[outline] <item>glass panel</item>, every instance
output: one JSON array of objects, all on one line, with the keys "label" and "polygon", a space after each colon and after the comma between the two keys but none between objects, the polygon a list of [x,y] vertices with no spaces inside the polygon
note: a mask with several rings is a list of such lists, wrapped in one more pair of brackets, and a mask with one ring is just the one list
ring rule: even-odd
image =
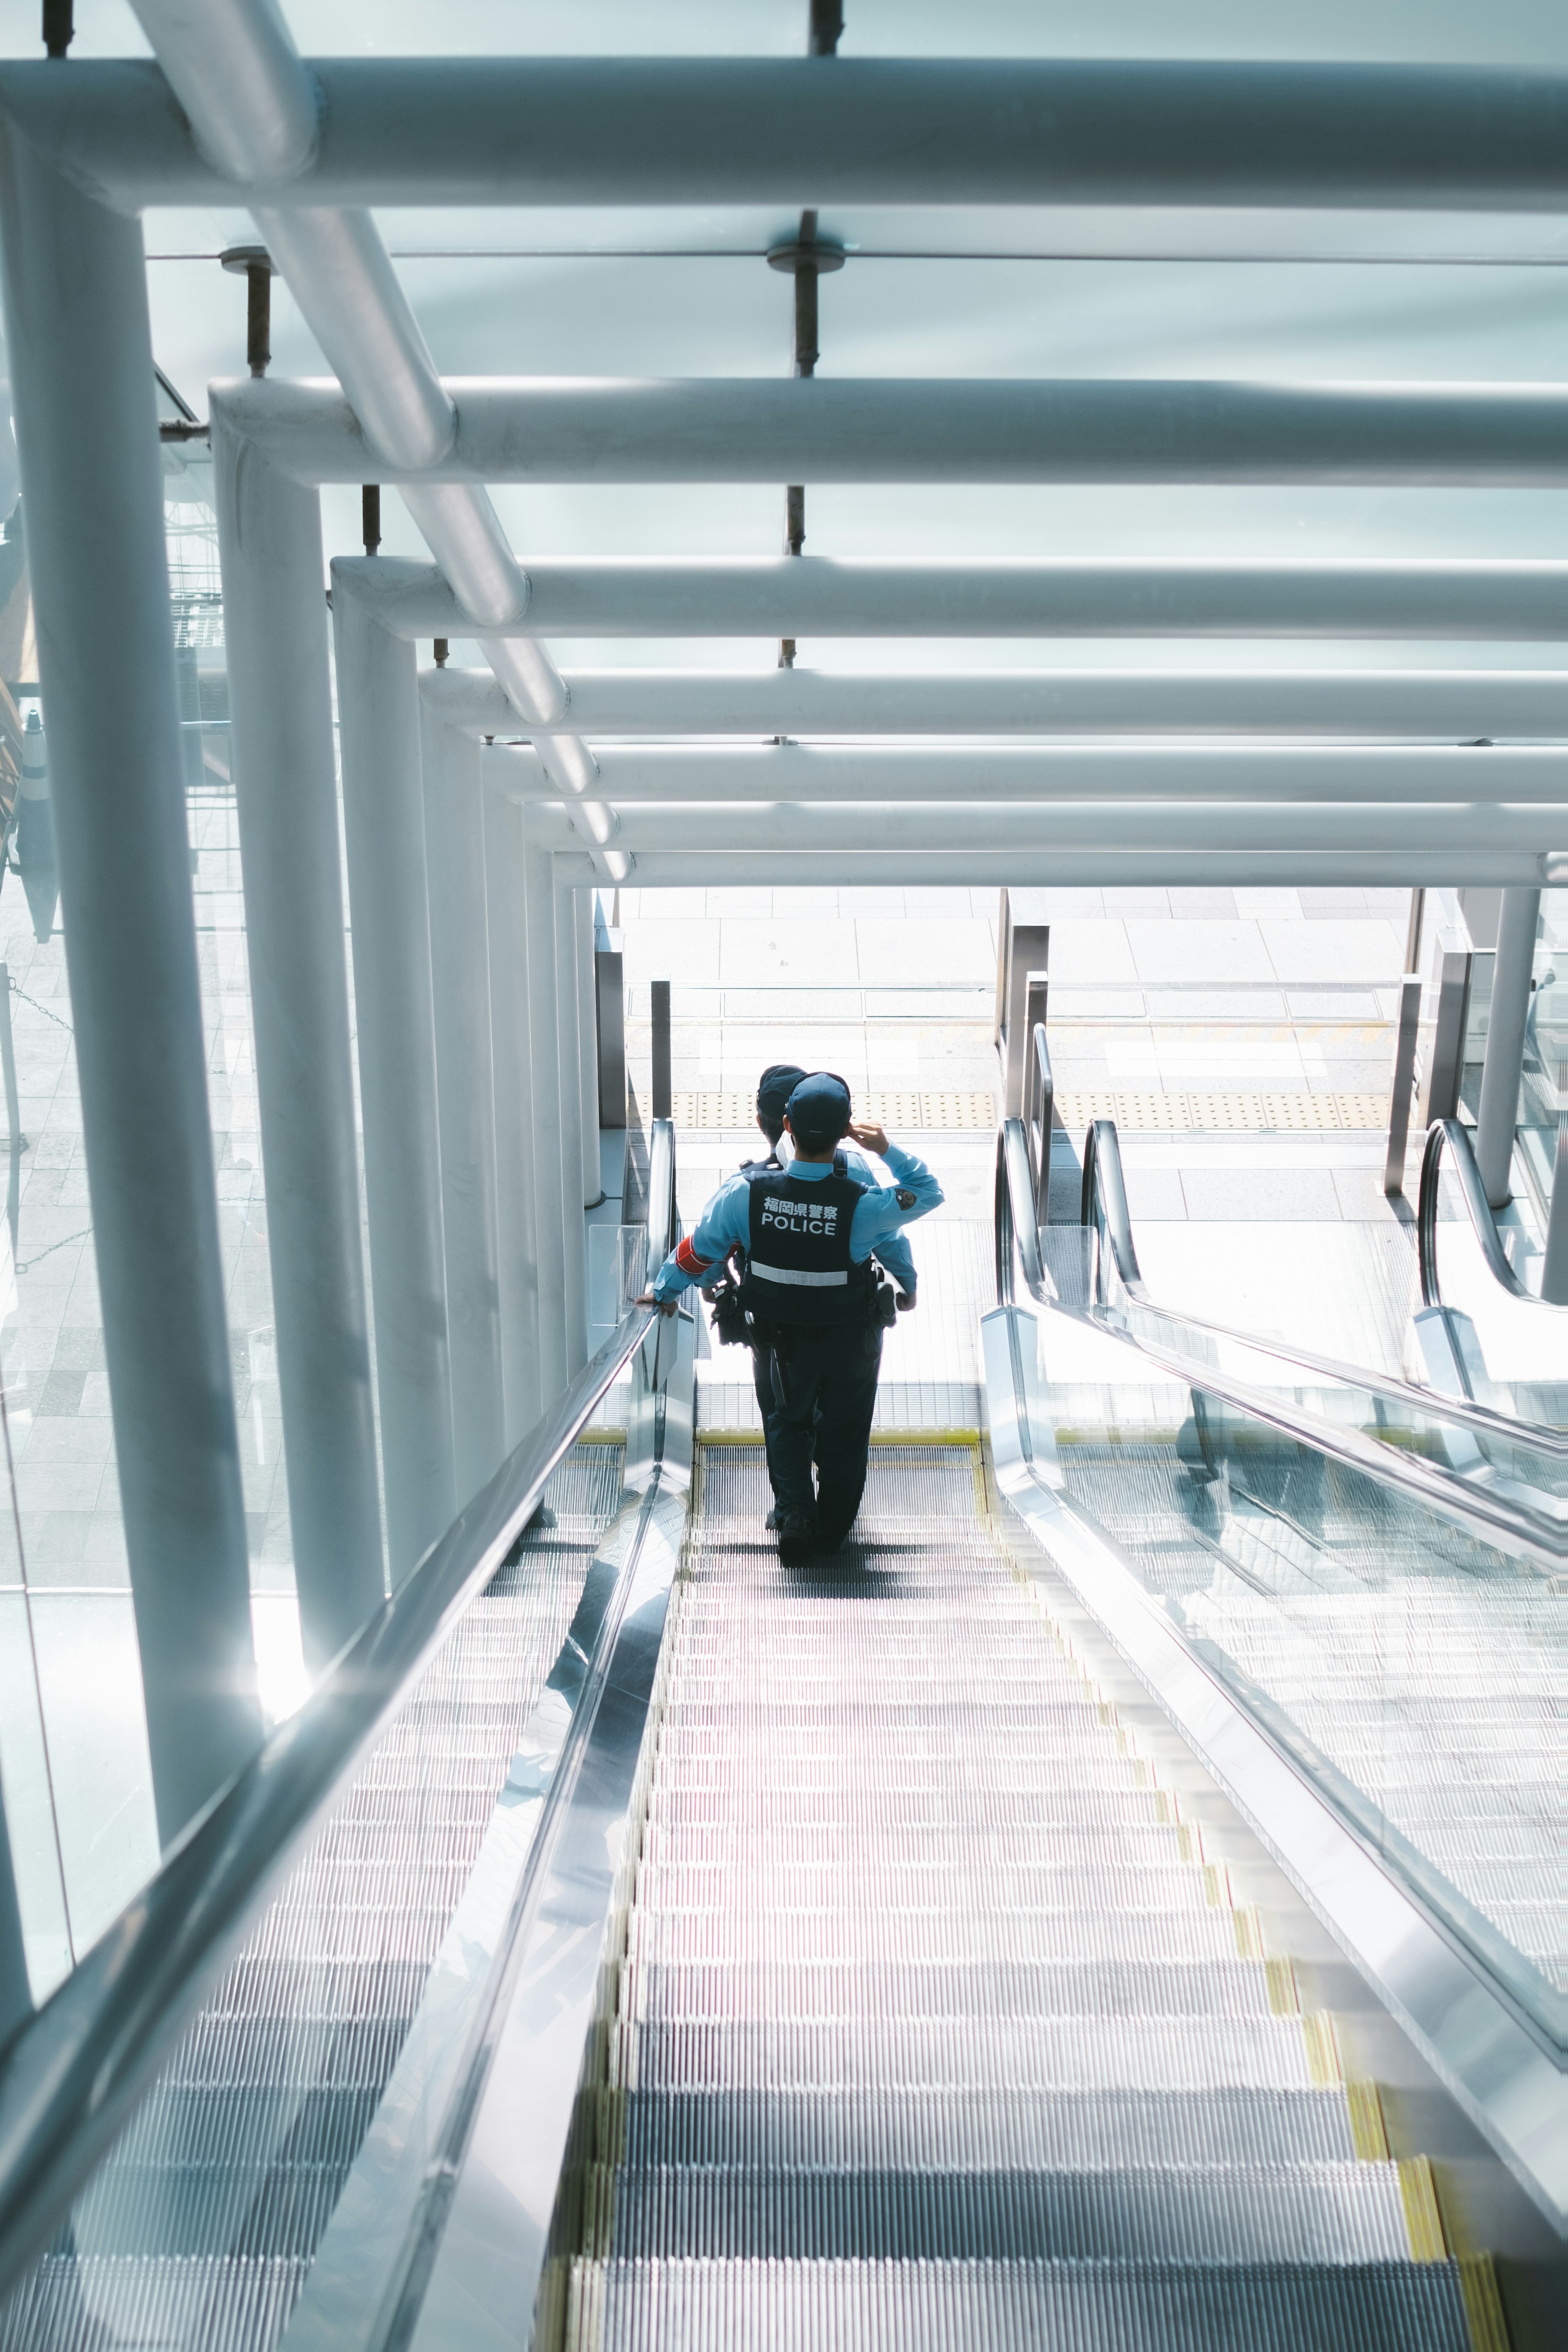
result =
[{"label": "glass panel", "polygon": [[[1568,2034],[1567,1866],[1561,1832],[1560,1714],[1567,1691],[1563,1579],[1507,1554],[1381,1482],[1287,1436],[1197,1383],[1168,1377],[1084,1321],[1055,1313],[1041,1322],[1042,1386],[1068,1492],[1116,1538],[1144,1582],[1206,1664],[1556,2042]],[[1315,1411],[1354,1412],[1346,1393],[1294,1391]],[[1131,1310],[1127,1320],[1152,1339],[1159,1320]],[[1394,1444],[1421,1443],[1423,1433],[1373,1431]]]},{"label": "glass panel", "polygon": [[267,2352],[280,2339],[395,2070],[408,2053],[403,2088],[414,2096],[425,2043],[409,2036],[437,1966],[459,2009],[458,2047],[495,1929],[496,1894],[476,1864],[491,1836],[504,1864],[532,1824],[508,1770],[576,1609],[596,1547],[620,1500],[626,1383],[550,1480],[541,1514],[412,1688],[81,2195],[50,2249],[0,2305],[0,2341],[16,2347],[95,2342]]}]

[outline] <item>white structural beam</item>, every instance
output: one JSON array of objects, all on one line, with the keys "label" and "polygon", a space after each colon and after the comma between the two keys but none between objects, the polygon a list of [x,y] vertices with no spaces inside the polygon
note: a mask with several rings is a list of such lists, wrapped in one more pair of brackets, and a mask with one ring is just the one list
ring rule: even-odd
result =
[{"label": "white structural beam", "polygon": [[499,635],[591,638],[639,637],[1298,637],[1560,642],[1568,638],[1568,564],[1552,561],[1194,561],[1152,562],[1120,559],[915,565],[837,562],[806,556],[747,562],[595,561],[531,567],[526,611],[515,622],[475,624],[436,569],[382,559],[341,565],[393,633],[417,638],[471,636],[487,645]]},{"label": "white structural beam", "polygon": [[446,450],[425,467],[390,467],[336,383],[265,379],[211,387],[211,404],[298,480],[313,484],[369,479],[539,483],[1203,483],[1532,487],[1568,483],[1568,393],[1556,383],[1263,383],[1158,380],[959,381],[777,379],[658,381],[450,378],[441,386],[457,419]]},{"label": "white structural beam", "polygon": [[[1228,849],[1202,845],[1144,849],[1131,834],[1117,845],[1088,850],[998,844],[962,849],[902,849],[886,842],[873,849],[821,853],[723,847],[639,854],[637,871],[638,889],[712,887],[1445,887],[1462,875],[1468,883],[1523,887],[1568,882],[1568,852],[1542,856],[1520,850],[1434,850],[1414,836],[1398,851]],[[593,879],[593,866],[578,843],[574,854],[556,854],[560,888],[588,885]]]},{"label": "white structural beam", "polygon": [[[584,798],[588,831],[602,845],[615,830],[612,814],[590,796],[594,763],[582,740],[558,727],[566,698],[557,672],[538,643],[503,633],[526,607],[529,587],[487,494],[474,483],[442,484],[426,478],[455,440],[456,416],[374,220],[364,209],[269,205],[263,192],[303,168],[320,140],[319,91],[272,0],[208,0],[197,10],[185,0],[136,0],[137,12],[198,142],[246,196],[268,250],[335,372],[364,436],[367,479],[389,471],[407,477],[404,502],[444,572],[467,622],[499,629],[487,656],[518,712],[539,728],[538,746],[566,790]],[[613,855],[605,868],[618,879],[625,869]]]},{"label": "white structural beam", "polygon": [[[1568,805],[1430,804],[1363,805],[1115,803],[1000,806],[974,803],[910,804],[891,817],[886,803],[666,803],[626,809],[622,821],[629,845],[637,852],[700,853],[715,847],[814,855],[825,860],[877,849],[892,834],[899,852],[1082,850],[1114,857],[1120,851],[1321,853],[1336,855],[1401,853],[1417,839],[1424,853],[1447,858],[1451,879],[1468,873],[1471,856],[1535,859],[1530,881],[1546,880],[1542,859],[1568,847]],[[572,812],[558,803],[529,808],[525,825],[530,841],[559,850],[588,846],[572,829]]]},{"label": "white structural beam", "polygon": [[[1123,668],[856,676],[797,667],[756,673],[613,669],[565,673],[572,718],[585,738],[840,735],[1186,735],[1367,739],[1568,738],[1568,674],[1561,670],[1279,670],[1227,673]],[[516,733],[510,705],[489,672],[448,667],[424,674],[422,688],[450,723],[479,736]]]},{"label": "white structural beam", "polygon": [[[1143,803],[1176,806],[1200,803],[1545,803],[1555,812],[1568,803],[1568,746],[1247,746],[1226,742],[1197,748],[989,744],[952,750],[916,745],[652,746],[601,748],[600,770],[622,813],[666,803],[752,805],[765,802],[840,805],[847,803],[1055,804],[1065,802]],[[560,803],[561,793],[528,747],[496,745],[486,756],[502,765],[511,789],[522,799]]]},{"label": "white structural beam", "polygon": [[[296,205],[980,205],[1556,210],[1568,194],[1568,77],[1509,68],[1080,59],[837,58],[829,71],[806,59],[425,58],[312,60],[309,74],[321,131],[304,160],[286,135],[267,151],[268,198]],[[0,73],[0,102],[60,166],[122,208],[227,204],[235,173],[223,111],[198,122],[199,145],[162,74],[151,66],[81,60],[65,76],[47,63],[8,65]],[[205,47],[236,80],[257,68],[255,37]],[[144,24],[176,12],[142,0]]]}]

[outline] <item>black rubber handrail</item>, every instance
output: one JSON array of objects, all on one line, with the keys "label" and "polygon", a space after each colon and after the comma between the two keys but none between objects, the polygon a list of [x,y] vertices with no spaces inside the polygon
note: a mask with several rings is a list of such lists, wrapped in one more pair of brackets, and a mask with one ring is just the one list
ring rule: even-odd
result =
[{"label": "black rubber handrail", "polygon": [[1545,1304],[1528,1290],[1509,1261],[1484,1186],[1468,1131],[1456,1120],[1435,1121],[1427,1131],[1423,1155],[1418,1197],[1417,1225],[1418,1263],[1423,1304],[1427,1307],[1443,1306],[1437,1264],[1437,1235],[1441,1162],[1447,1150],[1468,1218],[1489,1273],[1504,1291],[1538,1307]]},{"label": "black rubber handrail", "polygon": [[[1394,1450],[1354,1429],[1339,1426],[1184,1353],[1132,1332],[1114,1334],[1164,1371],[1331,1460],[1405,1493],[1480,1538],[1559,1574],[1568,1552],[1568,1534],[1558,1518],[1469,1483],[1456,1474]],[[1021,1119],[1009,1119],[999,1135],[996,1192],[996,1249],[999,1304],[1013,1304],[1012,1260],[1015,1245],[1029,1292],[1039,1305],[1102,1331],[1106,1328],[1090,1307],[1077,1307],[1058,1298],[1046,1277],[1029,1188],[1027,1144]],[[1521,1444],[1518,1425],[1412,1390],[1405,1393],[1428,1418],[1474,1431],[1479,1417]],[[1298,1375],[1310,1360],[1249,1336],[1206,1327],[1223,1338],[1240,1341]],[[1121,1234],[1109,1235],[1121,1265],[1120,1244],[1131,1241],[1123,1190],[1120,1194]],[[1358,1372],[1312,1364],[1314,1380],[1326,1369],[1355,1386],[1373,1387]],[[1147,1299],[1140,1279],[1134,1305],[1173,1322],[1183,1322]],[[1110,1161],[1102,1137],[1097,1156]]]},{"label": "black rubber handrail", "polygon": [[[1318,1381],[1358,1388],[1402,1411],[1420,1411],[1468,1430],[1479,1443],[1512,1444],[1550,1458],[1568,1461],[1568,1435],[1541,1424],[1521,1421],[1468,1400],[1450,1397],[1249,1333],[1183,1311],[1173,1310],[1151,1297],[1142,1276],[1136,1255],[1115,1122],[1105,1118],[1093,1121],[1085,1140],[1081,1220],[1107,1244],[1122,1287],[1138,1304],[1204,1335],[1252,1347]],[[1454,1129],[1478,1188],[1480,1180],[1463,1129]],[[1107,1303],[1097,1281],[1096,1304]],[[1434,1129],[1428,1138],[1427,1157],[1432,1157]],[[1510,1281],[1518,1288],[1517,1276],[1507,1267]],[[1426,1197],[1424,1164],[1423,1202]]]},{"label": "black rubber handrail", "polygon": [[[519,1446],[328,1669],[302,1707],[273,1735],[175,1843],[157,1873],[12,2042],[0,2066],[0,2292],[39,2251],[296,1856],[326,1817],[397,1705],[496,1572],[540,1502],[548,1480],[657,1318],[654,1309],[634,1306],[543,1422]],[[649,1250],[663,1253],[676,1227],[674,1127],[658,1120],[650,1134]]]}]

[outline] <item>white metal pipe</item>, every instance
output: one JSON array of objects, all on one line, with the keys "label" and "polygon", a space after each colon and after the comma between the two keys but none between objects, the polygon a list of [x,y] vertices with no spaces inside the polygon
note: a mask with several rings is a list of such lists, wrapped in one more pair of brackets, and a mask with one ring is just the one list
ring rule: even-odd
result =
[{"label": "white metal pipe", "polygon": [[[432,478],[457,483],[1203,483],[1560,487],[1568,481],[1568,394],[1556,383],[1280,383],[1188,380],[502,379],[447,378],[441,387],[457,425],[437,455],[386,469],[394,446],[332,382],[269,380],[226,386],[230,413],[277,464],[308,483]],[[268,214],[268,235],[288,239],[288,214]]]},{"label": "white metal pipe", "polygon": [[[1568,747],[1531,745],[1486,750],[1467,746],[1332,747],[1222,742],[1204,747],[988,744],[951,750],[926,745],[617,746],[602,748],[599,767],[631,838],[631,812],[666,803],[891,803],[901,808],[933,803],[1025,805],[1100,801],[1180,804],[1206,803],[1568,803]],[[495,745],[486,752],[521,799],[556,803],[562,795],[528,746]]]},{"label": "white metal pipe", "polygon": [[166,1844],[253,1751],[260,1738],[251,1629],[247,1550],[214,1169],[174,656],[144,261],[140,232],[50,170],[23,136],[0,139],[0,224],[5,330],[35,609],[98,1284],[159,1832]]},{"label": "white metal pipe", "polygon": [[490,770],[480,768],[493,1059],[499,1303],[506,1443],[512,1447],[536,1425],[545,1406],[540,1362],[539,1257],[532,1160],[534,1120],[529,1012],[525,850],[521,811],[508,800]]},{"label": "white metal pipe", "polygon": [[227,5],[218,0],[132,0],[132,5],[191,127],[198,151],[226,180],[247,182],[289,181],[308,168],[318,149],[320,92],[299,57],[276,0],[252,0],[245,6]]},{"label": "white metal pipe", "polygon": [[358,600],[333,593],[346,850],[388,1551],[395,1587],[448,1526],[456,1509],[432,982],[419,749],[418,694],[413,647],[389,637]]},{"label": "white metal pipe", "polygon": [[[281,209],[256,200],[252,215],[362,426],[378,478],[384,466],[422,474],[446,456],[456,435],[457,417],[374,223],[364,208],[299,204]],[[319,94],[273,0],[143,0],[141,18],[195,133],[232,181],[248,190],[290,179],[313,150]],[[528,601],[527,584],[483,488],[471,484],[416,488],[405,501],[469,618],[505,623],[520,617]],[[528,720],[548,725],[561,700],[548,659],[537,646],[526,661],[502,656],[497,673]],[[581,794],[592,778],[592,758],[574,738],[541,745],[567,789]],[[596,841],[609,838],[614,820],[597,806],[588,822]],[[542,698],[529,692],[530,678],[542,671],[547,690]]]},{"label": "white metal pipe", "polygon": [[505,1453],[496,1205],[496,1159],[484,848],[479,744],[447,726],[422,696],[420,716],[444,1242],[456,1492],[461,1507],[493,1475]]},{"label": "white metal pipe", "polygon": [[384,1577],[353,1098],[338,809],[319,496],[285,478],[217,425],[213,447],[232,718],[231,761],[239,825],[271,1277],[293,1557],[306,1660],[318,1670],[333,1658],[383,1600]]},{"label": "white metal pipe", "polygon": [[560,1136],[561,1063],[556,999],[557,969],[552,877],[549,860],[530,847],[524,824],[522,856],[528,973],[526,1004],[529,1033],[531,1100],[528,1144],[532,1173],[538,1296],[538,1339],[542,1409],[547,1412],[563,1391],[568,1380],[567,1298],[563,1154]]},{"label": "white metal pipe", "polygon": [[604,1197],[601,1175],[597,1036],[595,1013],[593,895],[586,890],[577,890],[574,897],[577,985],[583,1181],[583,1202],[585,1209],[596,1206]]},{"label": "white metal pipe", "polygon": [[[1562,74],[1500,68],[1123,59],[838,58],[567,58],[530,57],[319,59],[310,68],[321,94],[321,145],[310,168],[268,192],[279,201],[344,205],[745,205],[795,212],[803,205],[1127,205],[1556,212],[1568,194],[1568,82]],[[203,160],[160,75],[142,65],[80,60],[67,76],[45,62],[5,67],[0,99],[61,163],[121,205],[220,205],[230,200],[224,177]]]},{"label": "white metal pipe", "polygon": [[[574,722],[587,739],[726,736],[1082,734],[1437,739],[1452,743],[1479,738],[1568,738],[1568,677],[1560,669],[1274,670],[1253,672],[1109,669],[851,675],[797,667],[755,673],[579,669],[565,676]],[[450,722],[481,735],[515,733],[508,700],[489,673],[447,666],[426,684]]]},{"label": "white metal pipe", "polygon": [[1503,891],[1475,1143],[1478,1165],[1489,1203],[1495,1208],[1504,1207],[1511,1198],[1511,1163],[1518,1119],[1524,1044],[1540,908],[1540,890],[1516,887]]},{"label": "white metal pipe", "polygon": [[561,1162],[562,1234],[567,1373],[571,1378],[587,1360],[586,1244],[583,1195],[584,1155],[577,945],[574,897],[557,897],[550,891],[547,873],[544,898],[552,908],[555,953],[555,1008],[558,1046],[559,1106],[556,1136]]},{"label": "white metal pipe", "polygon": [[[583,818],[590,837],[601,849],[612,840],[616,826],[613,812],[589,794],[598,773],[591,753],[579,737],[557,728],[570,698],[545,649],[523,626],[531,596],[530,582],[515,562],[487,495],[462,485],[437,484],[408,488],[404,495],[411,513],[437,558],[438,569],[428,576],[440,580],[454,615],[450,627],[429,635],[466,635],[483,639],[491,668],[521,725],[528,726],[542,757],[564,789],[583,800]],[[385,574],[424,573],[424,569],[375,559],[345,560],[333,566],[340,585],[373,605],[386,626]],[[605,871],[622,881],[629,871],[623,855],[609,850],[601,861]],[[446,583],[455,573],[469,591],[459,603]]]},{"label": "white metal pipe", "polygon": [[[1120,559],[929,565],[843,563],[806,556],[742,562],[601,561],[532,566],[528,614],[506,633],[546,636],[871,637],[1405,638],[1560,642],[1568,637],[1568,565],[1553,561],[1196,561],[1150,562]],[[374,596],[384,625],[401,635],[489,638],[496,631],[471,624],[437,572],[390,561],[362,568],[362,592]]]},{"label": "white metal pipe", "polygon": [[[893,845],[836,854],[729,848],[638,854],[637,887],[641,888],[928,887],[1449,887],[1459,881],[1510,886],[1568,880],[1568,856],[1555,861],[1520,850],[1435,850],[1414,837],[1401,850],[1302,850],[1143,847],[1129,842],[1093,850],[1007,846],[904,850]],[[592,866],[579,843],[573,853],[556,853],[563,887],[592,877]]]},{"label": "white metal pipe", "polygon": [[[914,803],[892,816],[884,803],[808,804],[777,802],[770,803],[664,803],[625,810],[624,833],[634,850],[699,853],[714,846],[835,856],[875,850],[890,835],[900,851],[1065,849],[1201,851],[1231,849],[1286,852],[1395,853],[1418,837],[1425,850],[1460,861],[1471,855],[1521,853],[1540,859],[1558,844],[1568,844],[1568,805],[1235,803],[1054,803],[1049,804]],[[555,803],[529,806],[524,825],[529,841],[560,849],[586,846],[572,833],[570,810]]]}]

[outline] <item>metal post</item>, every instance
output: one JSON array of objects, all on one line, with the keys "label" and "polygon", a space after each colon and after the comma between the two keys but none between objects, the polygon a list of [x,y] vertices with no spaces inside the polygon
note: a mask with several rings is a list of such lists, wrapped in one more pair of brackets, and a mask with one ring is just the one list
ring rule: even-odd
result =
[{"label": "metal post", "polygon": [[1010,893],[1006,937],[1002,1031],[1000,1044],[1005,1118],[1022,1117],[1031,1033],[1030,997],[1042,990],[1047,977],[1049,925],[1016,921],[1014,899],[1028,898],[1028,893]]},{"label": "metal post", "polygon": [[[0,1063],[3,1068],[8,1140],[8,1170],[6,1213],[14,1265],[19,1245],[19,1188],[21,1154],[26,1148],[26,1139],[21,1128],[10,1003],[10,982],[7,963],[0,960]],[[0,843],[0,856],[4,855],[4,845]]]},{"label": "metal post", "polygon": [[531,1158],[533,1172],[542,1410],[550,1410],[568,1382],[567,1290],[563,1252],[563,1155],[558,1126],[561,1097],[552,862],[551,851],[530,845],[525,847],[527,969],[527,1006],[531,1081]]},{"label": "metal post", "polygon": [[595,1208],[605,1197],[601,1177],[595,992],[593,892],[580,887],[573,893],[579,1056],[584,1207]]},{"label": "metal post", "polygon": [[479,743],[447,726],[422,698],[421,720],[430,928],[455,1474],[458,1503],[466,1502],[489,1479],[506,1452],[497,1254],[496,1157]]},{"label": "metal post", "polygon": [[216,1207],[169,608],[163,493],[142,247],[136,222],[104,210],[7,130],[0,138],[0,226],[5,320],[43,693],[49,721],[52,790],[100,1296],[160,1836],[167,1843],[253,1750],[259,1737],[245,1522]]},{"label": "metal post", "polygon": [[1555,1071],[1558,1097],[1558,1122],[1553,1176],[1543,1257],[1541,1297],[1548,1303],[1568,1307],[1568,1064],[1558,1063]]},{"label": "metal post", "polygon": [[1511,1197],[1510,1176],[1541,894],[1536,888],[1503,889],[1478,1123],[1477,1160],[1489,1203],[1495,1208],[1504,1207]]},{"label": "metal post", "polygon": [[1426,892],[1424,888],[1413,888],[1410,893],[1406,947],[1404,968],[1406,973],[1419,972],[1420,956]]},{"label": "metal post", "polygon": [[1444,950],[1439,957],[1437,996],[1430,1047],[1423,1075],[1420,1108],[1420,1122],[1425,1129],[1436,1120],[1458,1117],[1472,966],[1469,950]]},{"label": "metal post", "polygon": [[558,1136],[562,1164],[561,1196],[567,1377],[574,1375],[587,1360],[586,1244],[584,1203],[584,1137],[582,1062],[579,1036],[579,983],[574,891],[555,889],[552,858],[551,867],[556,972],[555,1005],[558,1040],[559,1102]]},{"label": "metal post", "polygon": [[609,944],[595,950],[595,1016],[598,1053],[598,1122],[601,1129],[624,1130],[626,1125],[627,1097],[625,1038],[624,964],[620,931],[606,929],[603,935]]},{"label": "metal post", "polygon": [[420,766],[418,696],[414,647],[384,631],[333,565],[333,597],[346,842],[384,1475],[391,1577],[397,1585],[448,1525],[456,1510],[439,1160],[434,1023]]},{"label": "metal post", "polygon": [[528,1007],[526,874],[522,811],[507,798],[497,767],[481,759],[481,791],[489,949],[496,1169],[499,1311],[506,1444],[512,1447],[538,1423],[544,1407],[540,1357],[539,1264],[532,1160],[532,1084]]},{"label": "metal post", "polygon": [[[1390,1100],[1388,1145],[1384,1181],[1384,1193],[1392,1197],[1403,1192],[1415,1066],[1422,989],[1420,973],[1411,970],[1403,977]],[[1419,928],[1413,920],[1412,937]]]},{"label": "metal post", "polygon": [[326,1665],[381,1601],[384,1584],[353,1088],[339,830],[319,499],[237,444],[217,418],[212,433],[226,613],[233,763],[241,846],[272,1291],[292,1544],[305,1654],[312,1669]]},{"label": "metal post", "polygon": [[656,981],[650,983],[651,1009],[651,1118],[672,1118],[671,1083],[670,983],[667,981]]},{"label": "metal post", "polygon": [[2,1792],[0,1792],[0,2056],[13,2035],[32,2014],[33,2007],[25,1941]]}]

